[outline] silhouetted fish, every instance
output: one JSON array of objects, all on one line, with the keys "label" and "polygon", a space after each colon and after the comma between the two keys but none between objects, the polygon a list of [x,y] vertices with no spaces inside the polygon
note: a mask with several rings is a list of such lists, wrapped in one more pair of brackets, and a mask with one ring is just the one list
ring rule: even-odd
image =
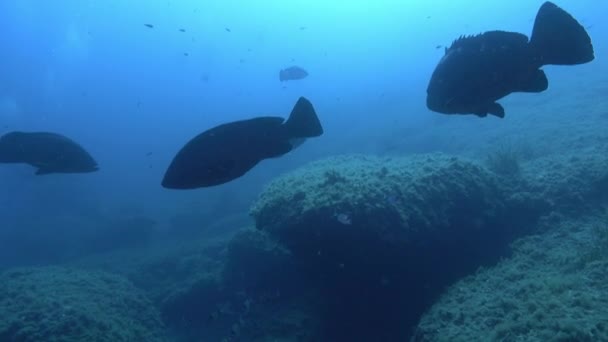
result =
[{"label": "silhouetted fish", "polygon": [[0,163],[25,163],[33,166],[37,168],[36,175],[40,175],[54,173],[84,173],[98,171],[98,165],[88,152],[83,149],[80,145],[68,138],[59,134],[44,132],[11,132],[0,137]]},{"label": "silhouetted fish", "polygon": [[285,69],[281,70],[280,69],[279,77],[280,81],[297,80],[302,79],[308,76],[308,72],[302,68],[297,66],[292,66]]},{"label": "silhouetted fish", "polygon": [[149,28],[154,28],[154,25],[150,24],[145,24],[143,25]]},{"label": "silhouetted fish", "polygon": [[436,112],[447,114],[475,114],[484,118],[488,113],[504,118],[504,108],[496,101],[514,92],[541,92],[547,89],[548,81],[541,67],[548,64],[559,65],[574,65],[590,62],[595,58],[590,38],[584,28],[567,12],[550,2],[545,2],[538,11],[530,40],[524,34],[504,31],[490,31],[476,36],[462,37],[453,42],[435,69],[427,89],[427,107]]},{"label": "silhouetted fish", "polygon": [[177,154],[168,168],[162,181],[162,187],[176,189],[192,189],[217,185],[228,182],[243,175],[263,159],[279,157],[290,151],[302,143],[305,138],[319,136],[324,132],[311,103],[307,99],[300,97],[287,120],[280,117],[260,117],[223,124],[210,129],[198,135],[188,142]]}]

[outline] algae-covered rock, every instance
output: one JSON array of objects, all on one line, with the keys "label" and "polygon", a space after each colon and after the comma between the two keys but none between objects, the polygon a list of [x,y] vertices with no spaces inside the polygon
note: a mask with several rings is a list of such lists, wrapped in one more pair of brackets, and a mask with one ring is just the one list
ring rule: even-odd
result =
[{"label": "algae-covered rock", "polygon": [[605,203],[608,199],[608,158],[605,157],[605,153],[590,153],[567,154],[553,155],[527,163],[523,169],[523,178],[525,182],[522,186],[522,190],[529,193],[533,196],[547,201],[553,210],[558,210],[566,212],[580,213],[601,203]]},{"label": "algae-covered rock", "polygon": [[[273,181],[265,190],[251,209],[251,214],[255,218],[257,227],[282,238],[283,242],[291,241],[289,235],[298,233],[294,229],[302,222],[321,224],[337,224],[348,228],[349,234],[358,229],[366,230],[370,234],[397,244],[407,241],[418,240],[421,234],[443,234],[457,225],[462,230],[490,229],[485,223],[501,214],[504,208],[505,197],[493,175],[477,164],[454,157],[439,154],[404,158],[382,158],[360,155],[335,157],[316,162]],[[311,225],[305,229],[309,234],[317,229]]]},{"label": "algae-covered rock", "polygon": [[[511,210],[511,206],[524,207],[528,200],[525,196],[514,197],[508,194],[495,175],[476,163],[464,159],[437,154],[398,158],[385,158],[355,155],[335,157],[315,162],[271,182],[251,209],[257,228],[264,231],[288,248],[297,264],[322,295],[321,319],[326,340],[372,340],[383,341],[404,340],[419,316],[445,286],[485,264],[491,264],[506,253],[509,242],[527,227]],[[525,215],[528,220],[535,215]]]},{"label": "algae-covered rock", "polygon": [[64,341],[164,341],[163,326],[157,311],[148,299],[127,280],[119,276],[101,272],[91,272],[57,267],[11,269],[0,275],[0,341]]},{"label": "algae-covered rock", "polygon": [[605,223],[606,216],[581,218],[576,220],[565,221],[555,214],[553,220],[546,220],[542,233],[518,240],[515,244],[513,256],[502,261],[494,267],[485,269],[454,284],[422,317],[412,341],[420,342],[433,341],[528,341],[532,342],[551,341],[608,341],[608,284],[605,279],[608,266],[608,230]]}]

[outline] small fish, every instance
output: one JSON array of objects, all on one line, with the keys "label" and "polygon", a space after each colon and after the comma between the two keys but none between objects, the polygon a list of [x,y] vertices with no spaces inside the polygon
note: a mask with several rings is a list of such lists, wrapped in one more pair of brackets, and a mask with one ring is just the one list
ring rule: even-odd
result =
[{"label": "small fish", "polygon": [[350,216],[348,214],[344,213],[340,213],[335,215],[337,221],[342,224],[345,225],[350,225],[352,224],[352,220]]},{"label": "small fish", "polygon": [[154,153],[152,152],[148,152],[144,155],[147,157],[149,157]]},{"label": "small fish", "polygon": [[444,46],[442,45],[436,45],[435,49],[436,47],[436,49],[440,49]]},{"label": "small fish", "polygon": [[182,28],[180,28],[179,31],[182,32],[186,32],[186,30]]},{"label": "small fish", "polygon": [[305,26],[301,26],[300,25],[299,30],[305,30],[308,28]]},{"label": "small fish", "polygon": [[280,117],[267,116],[232,122],[220,125],[203,132],[192,139],[177,153],[168,168],[162,181],[162,186],[171,189],[191,189],[219,185],[241,177],[261,161],[265,159],[279,157],[294,149],[302,139],[323,135],[323,130],[312,104],[305,97],[300,97],[287,120]]},{"label": "small fish", "polygon": [[188,55],[189,57],[189,53],[185,52],[182,54],[187,57]]},{"label": "small fish", "polygon": [[149,28],[154,28],[154,25],[150,24],[145,24],[143,25]]},{"label": "small fish", "polygon": [[42,175],[54,173],[85,173],[97,171],[98,167],[96,162],[87,151],[74,141],[62,135],[46,132],[11,132],[0,137],[0,163],[23,163],[28,164],[36,168],[35,175]]},{"label": "small fish", "polygon": [[231,29],[227,27],[225,29],[226,32],[231,32]]},{"label": "small fish", "polygon": [[490,31],[474,36],[462,37],[454,41],[436,67],[433,73],[427,89],[426,106],[433,111],[446,114],[474,114],[482,118],[490,114],[501,118],[505,116],[505,109],[496,101],[514,92],[540,93],[548,88],[548,79],[541,67],[545,65],[573,65],[587,63],[594,59],[594,52],[590,37],[585,30],[571,15],[551,2],[545,2],[540,8],[535,19],[531,39],[521,33],[501,31]]},{"label": "small fish", "polygon": [[279,74],[279,78],[281,82],[285,81],[294,80],[298,80],[306,78],[308,76],[308,72],[304,69],[298,66],[292,66],[285,69],[280,70]]}]

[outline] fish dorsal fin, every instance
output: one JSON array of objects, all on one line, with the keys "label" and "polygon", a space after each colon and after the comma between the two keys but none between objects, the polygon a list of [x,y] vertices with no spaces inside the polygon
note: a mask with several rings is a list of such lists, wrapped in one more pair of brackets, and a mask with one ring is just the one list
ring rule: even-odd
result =
[{"label": "fish dorsal fin", "polygon": [[474,35],[463,35],[453,41],[451,46],[446,50],[446,54],[453,50],[461,49],[469,51],[481,51],[484,49],[490,51],[495,48],[513,47],[528,44],[528,38],[526,35],[514,32],[511,32],[496,30]]},{"label": "fish dorsal fin", "polygon": [[478,35],[462,35],[455,39],[450,46],[450,47],[446,48],[446,53],[451,50],[461,48],[467,47],[471,45],[471,39],[474,38],[481,36],[481,34],[476,34]]}]

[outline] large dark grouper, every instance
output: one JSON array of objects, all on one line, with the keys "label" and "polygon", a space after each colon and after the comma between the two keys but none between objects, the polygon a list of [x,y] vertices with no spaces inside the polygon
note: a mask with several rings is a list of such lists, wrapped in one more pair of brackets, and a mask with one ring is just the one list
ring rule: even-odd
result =
[{"label": "large dark grouper", "polygon": [[33,166],[37,168],[35,175],[41,175],[55,173],[84,173],[93,172],[98,170],[97,164],[90,154],[74,141],[64,136],[58,134],[45,132],[11,132],[0,137],[0,163],[25,163]]},{"label": "large dark grouper", "polygon": [[281,82],[285,81],[294,80],[299,80],[307,77],[308,76],[308,72],[304,69],[298,66],[290,66],[290,67],[280,70],[279,74],[279,78]]},{"label": "large dark grouper", "polygon": [[433,73],[427,89],[427,107],[436,112],[448,114],[475,114],[483,118],[489,113],[502,118],[505,114],[504,109],[497,101],[513,92],[525,92],[538,93],[547,89],[548,81],[541,67],[545,65],[573,65],[586,63],[595,59],[590,37],[582,26],[569,14],[551,2],[545,2],[538,11],[530,40],[523,34],[503,31],[490,31],[479,35],[459,38],[446,51]]},{"label": "large dark grouper", "polygon": [[296,147],[306,138],[319,136],[324,132],[312,105],[307,99],[300,97],[286,122],[282,117],[259,117],[251,119],[233,122],[214,127],[198,135],[191,140],[177,153],[165,174],[162,184],[163,187],[173,189],[190,189],[213,186],[225,183],[242,176],[259,162],[264,159],[282,156]]}]

